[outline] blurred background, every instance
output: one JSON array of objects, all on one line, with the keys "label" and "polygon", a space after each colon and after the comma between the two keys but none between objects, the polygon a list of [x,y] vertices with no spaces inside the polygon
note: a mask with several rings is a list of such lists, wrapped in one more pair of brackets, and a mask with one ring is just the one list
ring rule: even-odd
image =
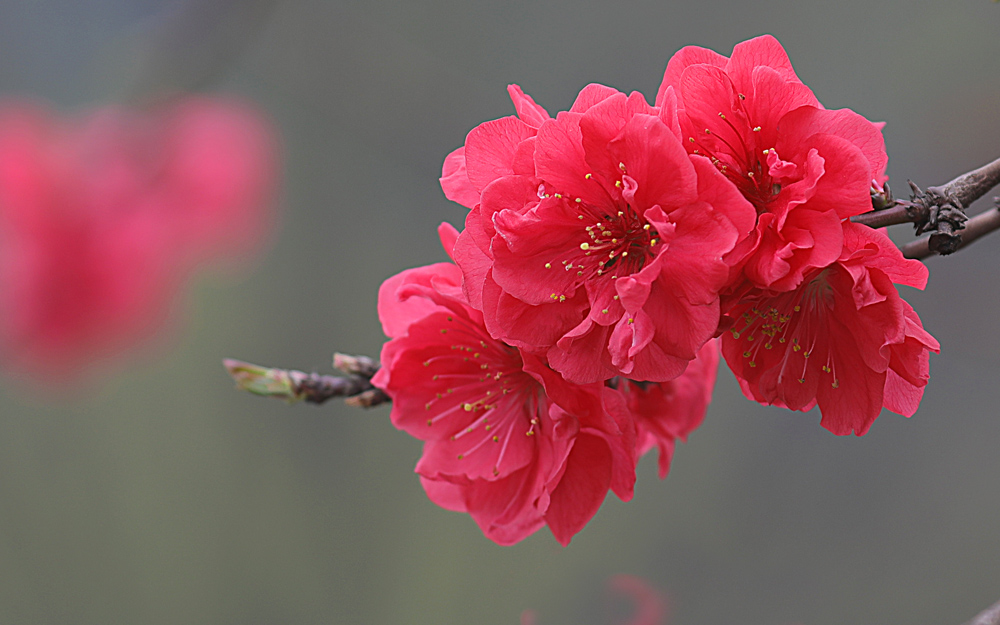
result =
[{"label": "blurred background", "polygon": [[[75,387],[0,380],[0,623],[414,624],[515,623],[524,608],[536,610],[539,624],[608,624],[603,582],[616,572],[637,575],[669,593],[673,625],[898,623],[959,624],[1000,598],[1000,335],[998,329],[1000,234],[949,258],[932,258],[927,292],[904,294],[942,345],[921,408],[911,420],[885,413],[864,438],[835,438],[818,425],[819,416],[761,407],[744,400],[731,374],[723,369],[706,424],[677,450],[671,475],[661,483],[652,456],[641,461],[635,499],[626,505],[612,497],[567,549],[545,531],[507,549],[487,541],[469,518],[431,505],[412,472],[421,444],[390,426],[387,406],[366,412],[340,405],[293,407],[236,392],[220,363],[227,356],[273,365],[329,371],[332,351],[377,355],[384,339],[374,309],[380,281],[405,268],[444,260],[434,229],[442,220],[461,225],[466,209],[446,201],[437,183],[442,161],[477,123],[513,113],[504,88],[514,81],[550,111],[564,110],[589,81],[654,96],[668,57],[685,44],[699,44],[728,55],[735,43],[766,32],[779,37],[800,76],[828,108],[849,107],[886,125],[890,184],[904,198],[907,177],[928,187],[1000,156],[1000,6],[986,0],[917,0],[625,2],[311,1],[39,0],[0,4],[0,90],[3,96],[35,95],[69,112],[134,97],[135,90],[169,85],[247,97],[270,116],[281,137],[284,166],[281,227],[267,252],[238,274],[202,274],[179,304],[163,339],[125,361],[103,365]],[[899,243],[912,238],[907,225],[890,231]]]}]

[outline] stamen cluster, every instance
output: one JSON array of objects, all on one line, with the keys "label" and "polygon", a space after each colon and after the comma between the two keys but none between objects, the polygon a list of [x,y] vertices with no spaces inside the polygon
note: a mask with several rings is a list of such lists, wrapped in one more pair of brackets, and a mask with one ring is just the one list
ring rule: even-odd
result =
[{"label": "stamen cluster", "polygon": [[731,58],[697,47],[684,48],[671,59],[654,102],[601,85],[585,86],[570,109],[553,117],[515,85],[508,88],[518,115],[481,123],[445,161],[441,183],[447,197],[469,208],[463,232],[443,225],[441,239],[453,262],[406,271],[384,283],[378,310],[390,340],[382,352],[383,367],[374,381],[394,399],[393,423],[426,443],[417,471],[430,498],[444,507],[470,513],[488,537],[503,544],[514,543],[546,524],[564,545],[593,516],[609,489],[625,500],[631,497],[637,457],[656,446],[665,477],[677,438],[683,439],[701,423],[710,400],[720,350],[749,399],[800,411],[819,405],[823,426],[836,434],[864,434],[884,407],[909,417],[916,410],[928,378],[928,353],[939,347],[895,289],[900,284],[923,288],[927,275],[922,264],[904,259],[884,234],[848,220],[871,209],[870,188],[882,186],[887,161],[880,126],[849,110],[827,111],[795,74],[780,43],[766,35],[737,45]]}]

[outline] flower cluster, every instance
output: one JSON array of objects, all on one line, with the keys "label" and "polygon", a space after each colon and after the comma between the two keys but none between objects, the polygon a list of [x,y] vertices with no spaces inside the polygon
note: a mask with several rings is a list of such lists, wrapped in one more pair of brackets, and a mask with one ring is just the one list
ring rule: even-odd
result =
[{"label": "flower cluster", "polygon": [[271,224],[271,202],[276,180],[275,140],[268,125],[254,111],[238,101],[188,97],[145,112],[110,106],[67,119],[34,102],[10,102],[0,105],[0,363],[10,374],[43,376],[47,380],[78,375],[84,367],[119,353],[157,330],[168,315],[177,291],[191,271],[208,260],[246,256],[257,249]]},{"label": "flower cluster", "polygon": [[625,501],[631,497],[637,456],[657,447],[662,477],[667,474],[675,443],[700,425],[710,400],[720,350],[749,399],[801,411],[819,405],[823,426],[835,434],[864,434],[884,407],[909,417],[916,410],[928,378],[928,353],[939,347],[895,289],[899,284],[922,288],[928,277],[922,263],[905,259],[883,233],[848,220],[872,208],[871,189],[882,187],[887,160],[880,126],[849,110],[827,111],[796,75],[779,43],[767,35],[737,45],[730,58],[696,46],[682,49],[670,60],[653,106],[641,95],[592,84],[583,89],[570,109],[553,117],[515,85],[508,88],[518,115],[482,123],[445,161],[441,183],[446,196],[469,209],[462,233],[443,225],[441,239],[453,262],[412,269],[387,280],[379,294],[379,314],[388,337],[375,383],[393,399],[392,422],[426,443],[417,471],[430,498],[445,508],[469,513],[491,540],[508,545],[547,525],[563,545],[587,523],[610,490]]}]

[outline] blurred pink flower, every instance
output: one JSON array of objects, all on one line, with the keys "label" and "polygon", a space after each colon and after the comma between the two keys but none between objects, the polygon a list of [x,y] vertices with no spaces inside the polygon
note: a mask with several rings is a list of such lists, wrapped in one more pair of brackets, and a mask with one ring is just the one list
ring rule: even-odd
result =
[{"label": "blurred pink flower", "polygon": [[[666,622],[667,604],[664,596],[639,577],[624,574],[620,574],[611,578],[608,583],[609,589],[619,594],[624,595],[631,599],[635,606],[632,616],[627,621],[620,621],[615,625],[662,625]],[[537,614],[532,610],[526,610],[521,613],[520,621],[521,625],[537,625]]]},{"label": "blurred pink flower", "polygon": [[35,102],[0,103],[0,367],[17,376],[73,377],[89,364],[110,358],[157,332],[167,318],[180,287],[195,267],[212,260],[246,258],[260,247],[273,222],[271,208],[278,174],[275,136],[260,115],[236,100],[190,97],[143,112],[111,106],[66,119]]}]

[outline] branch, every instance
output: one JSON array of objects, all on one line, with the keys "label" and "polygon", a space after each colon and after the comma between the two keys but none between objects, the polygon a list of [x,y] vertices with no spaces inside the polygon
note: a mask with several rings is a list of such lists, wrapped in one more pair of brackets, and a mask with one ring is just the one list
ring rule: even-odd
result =
[{"label": "branch", "polygon": [[[956,250],[964,248],[983,236],[995,230],[1000,229],[1000,207],[994,207],[968,220],[962,232],[960,242]],[[901,249],[905,258],[922,260],[935,254],[930,245],[931,237],[927,237],[904,245]],[[1000,206],[1000,198],[997,198],[998,206]]]},{"label": "branch", "polygon": [[[1000,158],[988,164],[961,175],[942,186],[929,187],[925,193],[915,183],[909,182],[912,192],[911,201],[893,200],[887,186],[882,191],[872,190],[873,205],[883,208],[852,217],[851,221],[876,228],[903,223],[914,223],[917,234],[932,232],[924,244],[930,253],[949,254],[963,247],[961,231],[966,228],[966,208],[1000,183]],[[987,231],[976,234],[976,239]]]},{"label": "branch", "polygon": [[999,601],[988,608],[963,625],[1000,625],[1000,601]]},{"label": "branch", "polygon": [[932,192],[938,189],[949,195],[953,195],[962,205],[966,207],[983,196],[991,189],[1000,183],[1000,158],[990,163],[956,178],[942,187],[932,187],[927,190]]},{"label": "branch", "polygon": [[897,202],[889,208],[871,211],[851,217],[851,222],[862,224],[874,228],[878,228],[907,223],[916,223],[926,220],[927,216],[922,208],[908,202]]},{"label": "branch", "polygon": [[[872,190],[872,203],[877,209],[851,218],[853,222],[877,228],[902,223],[914,223],[918,234],[934,230],[930,236],[907,244],[902,249],[905,258],[922,260],[934,254],[949,254],[1000,228],[1000,198],[995,198],[997,206],[969,220],[963,209],[1000,183],[1000,158],[988,164],[962,175],[940,187],[929,187],[925,193],[911,181],[912,201],[894,200],[888,185]],[[337,353],[333,365],[345,376],[333,376],[299,371],[265,367],[231,359],[224,360],[225,367],[240,389],[259,395],[281,398],[291,403],[301,401],[320,405],[335,397],[343,397],[350,406],[371,407],[392,401],[385,393],[370,383],[379,367],[378,363],[366,356],[351,356]]]},{"label": "branch", "polygon": [[300,401],[317,404],[321,404],[335,397],[343,397],[348,405],[368,408],[387,402],[390,398],[371,384],[371,378],[378,369],[378,363],[364,356],[351,356],[337,353],[334,357],[334,366],[347,375],[343,376],[323,375],[299,371],[265,367],[227,358],[223,362],[231,377],[236,381],[237,388],[258,395],[278,398],[293,403]]}]

